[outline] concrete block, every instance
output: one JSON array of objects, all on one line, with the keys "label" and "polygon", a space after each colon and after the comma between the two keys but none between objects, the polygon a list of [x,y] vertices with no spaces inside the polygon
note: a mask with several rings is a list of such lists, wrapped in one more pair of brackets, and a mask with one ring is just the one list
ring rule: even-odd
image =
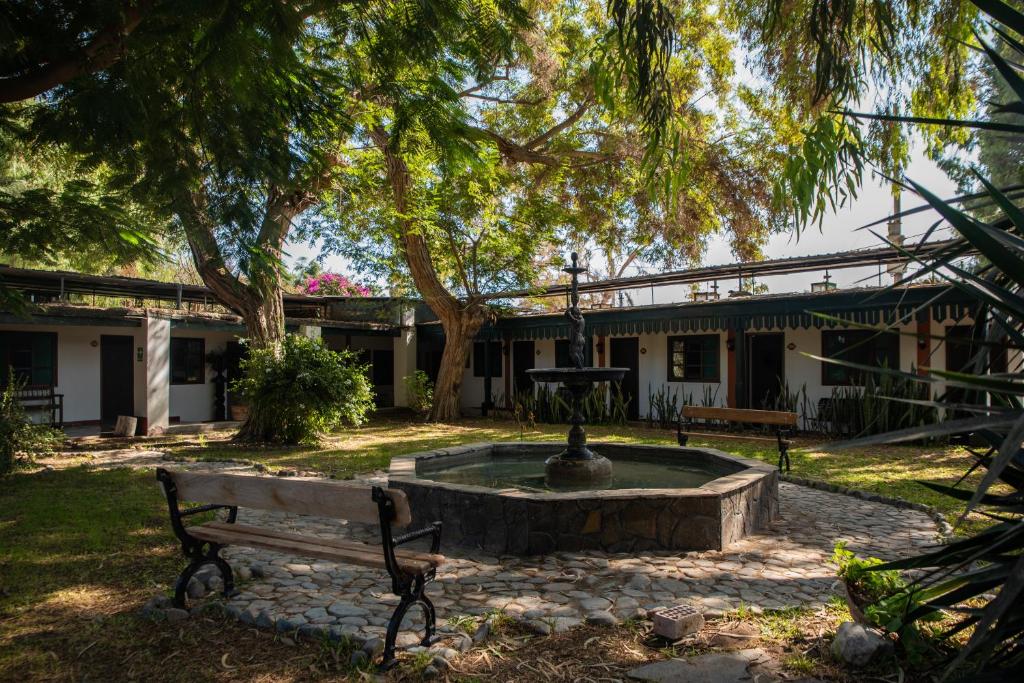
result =
[{"label": "concrete block", "polygon": [[652,615],[654,630],[657,635],[672,641],[678,640],[687,635],[699,631],[704,625],[704,616],[690,605],[678,605],[655,611]]}]

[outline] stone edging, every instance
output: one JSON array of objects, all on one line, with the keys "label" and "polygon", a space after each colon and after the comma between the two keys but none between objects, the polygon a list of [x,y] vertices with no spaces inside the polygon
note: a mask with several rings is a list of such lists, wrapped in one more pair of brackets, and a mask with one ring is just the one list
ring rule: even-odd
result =
[{"label": "stone edging", "polygon": [[953,537],[953,529],[942,513],[931,506],[902,499],[831,484],[822,481],[797,477],[787,473],[779,473],[780,480],[790,483],[828,492],[835,493],[873,502],[885,504],[901,509],[909,509],[925,513],[938,525],[938,533],[944,542]]}]

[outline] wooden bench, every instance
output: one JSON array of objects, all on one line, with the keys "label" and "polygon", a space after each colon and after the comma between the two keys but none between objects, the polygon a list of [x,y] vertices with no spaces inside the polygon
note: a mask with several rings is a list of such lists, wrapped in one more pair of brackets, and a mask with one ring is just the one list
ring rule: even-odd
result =
[{"label": "wooden bench", "polygon": [[48,425],[63,428],[64,419],[63,394],[55,393],[55,387],[49,386],[47,387],[24,387],[15,391],[14,396],[26,413],[36,412],[49,415]]},{"label": "wooden bench", "polygon": [[[436,623],[435,608],[423,590],[445,558],[439,554],[441,523],[435,522],[426,528],[395,536],[393,529],[411,524],[411,511],[406,494],[400,490],[327,481],[285,479],[261,476],[175,471],[159,468],[156,474],[167,499],[172,527],[189,562],[175,583],[174,605],[184,607],[188,583],[197,570],[205,564],[214,564],[222,573],[225,598],[235,594],[231,568],[219,554],[223,546],[234,545],[271,550],[287,554],[384,569],[390,577],[393,592],[401,598],[388,624],[381,668],[389,668],[395,663],[394,646],[402,620],[411,605],[420,604],[426,619],[424,646],[434,642]],[[242,507],[332,518],[380,525],[381,547],[341,538],[327,539],[236,523],[238,507]],[[228,510],[226,520],[186,526],[183,519],[194,514],[221,509]],[[399,545],[428,536],[432,538],[430,552],[397,549]],[[179,504],[181,500],[204,504],[184,509]]]},{"label": "wooden bench", "polygon": [[[789,439],[793,434],[798,424],[798,414],[791,412],[692,406],[683,406],[677,427],[677,438],[680,445],[685,447],[690,436],[700,437],[767,441],[776,442],[779,453],[778,470],[782,471],[784,461],[786,472],[791,471],[788,450],[792,443]],[[776,439],[742,435],[735,435],[719,433],[700,433],[686,430],[691,421],[696,419],[701,420],[715,420],[733,423],[757,424],[775,426]]]}]

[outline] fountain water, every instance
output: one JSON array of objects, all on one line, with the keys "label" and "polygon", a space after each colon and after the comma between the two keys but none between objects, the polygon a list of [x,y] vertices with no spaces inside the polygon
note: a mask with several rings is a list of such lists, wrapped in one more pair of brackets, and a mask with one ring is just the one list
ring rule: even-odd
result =
[{"label": "fountain water", "polygon": [[585,323],[579,304],[579,290],[578,275],[586,270],[578,265],[578,255],[574,251],[571,255],[572,265],[562,270],[572,276],[570,303],[566,311],[570,326],[570,354],[571,367],[530,369],[526,372],[534,382],[560,383],[570,394],[572,411],[566,449],[548,459],[545,464],[545,480],[550,488],[577,487],[583,485],[599,485],[612,479],[612,464],[610,460],[593,452],[588,448],[581,405],[592,390],[596,382],[611,381],[620,381],[628,368],[584,367]]}]

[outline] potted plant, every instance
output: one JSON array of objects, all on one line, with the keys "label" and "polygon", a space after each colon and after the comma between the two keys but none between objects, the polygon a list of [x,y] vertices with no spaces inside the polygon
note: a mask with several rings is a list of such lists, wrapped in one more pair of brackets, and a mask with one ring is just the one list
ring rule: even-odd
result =
[{"label": "potted plant", "polygon": [[[853,619],[861,625],[883,629],[890,632],[899,634],[905,639],[910,635],[917,635],[913,625],[905,619],[932,596],[931,591],[916,589],[898,570],[879,568],[885,563],[877,558],[859,558],[847,549],[845,541],[838,541],[834,550],[833,561],[838,567],[837,574],[841,581],[844,596]],[[919,621],[936,621],[941,619],[941,613],[935,612],[930,617],[918,618]]]}]

